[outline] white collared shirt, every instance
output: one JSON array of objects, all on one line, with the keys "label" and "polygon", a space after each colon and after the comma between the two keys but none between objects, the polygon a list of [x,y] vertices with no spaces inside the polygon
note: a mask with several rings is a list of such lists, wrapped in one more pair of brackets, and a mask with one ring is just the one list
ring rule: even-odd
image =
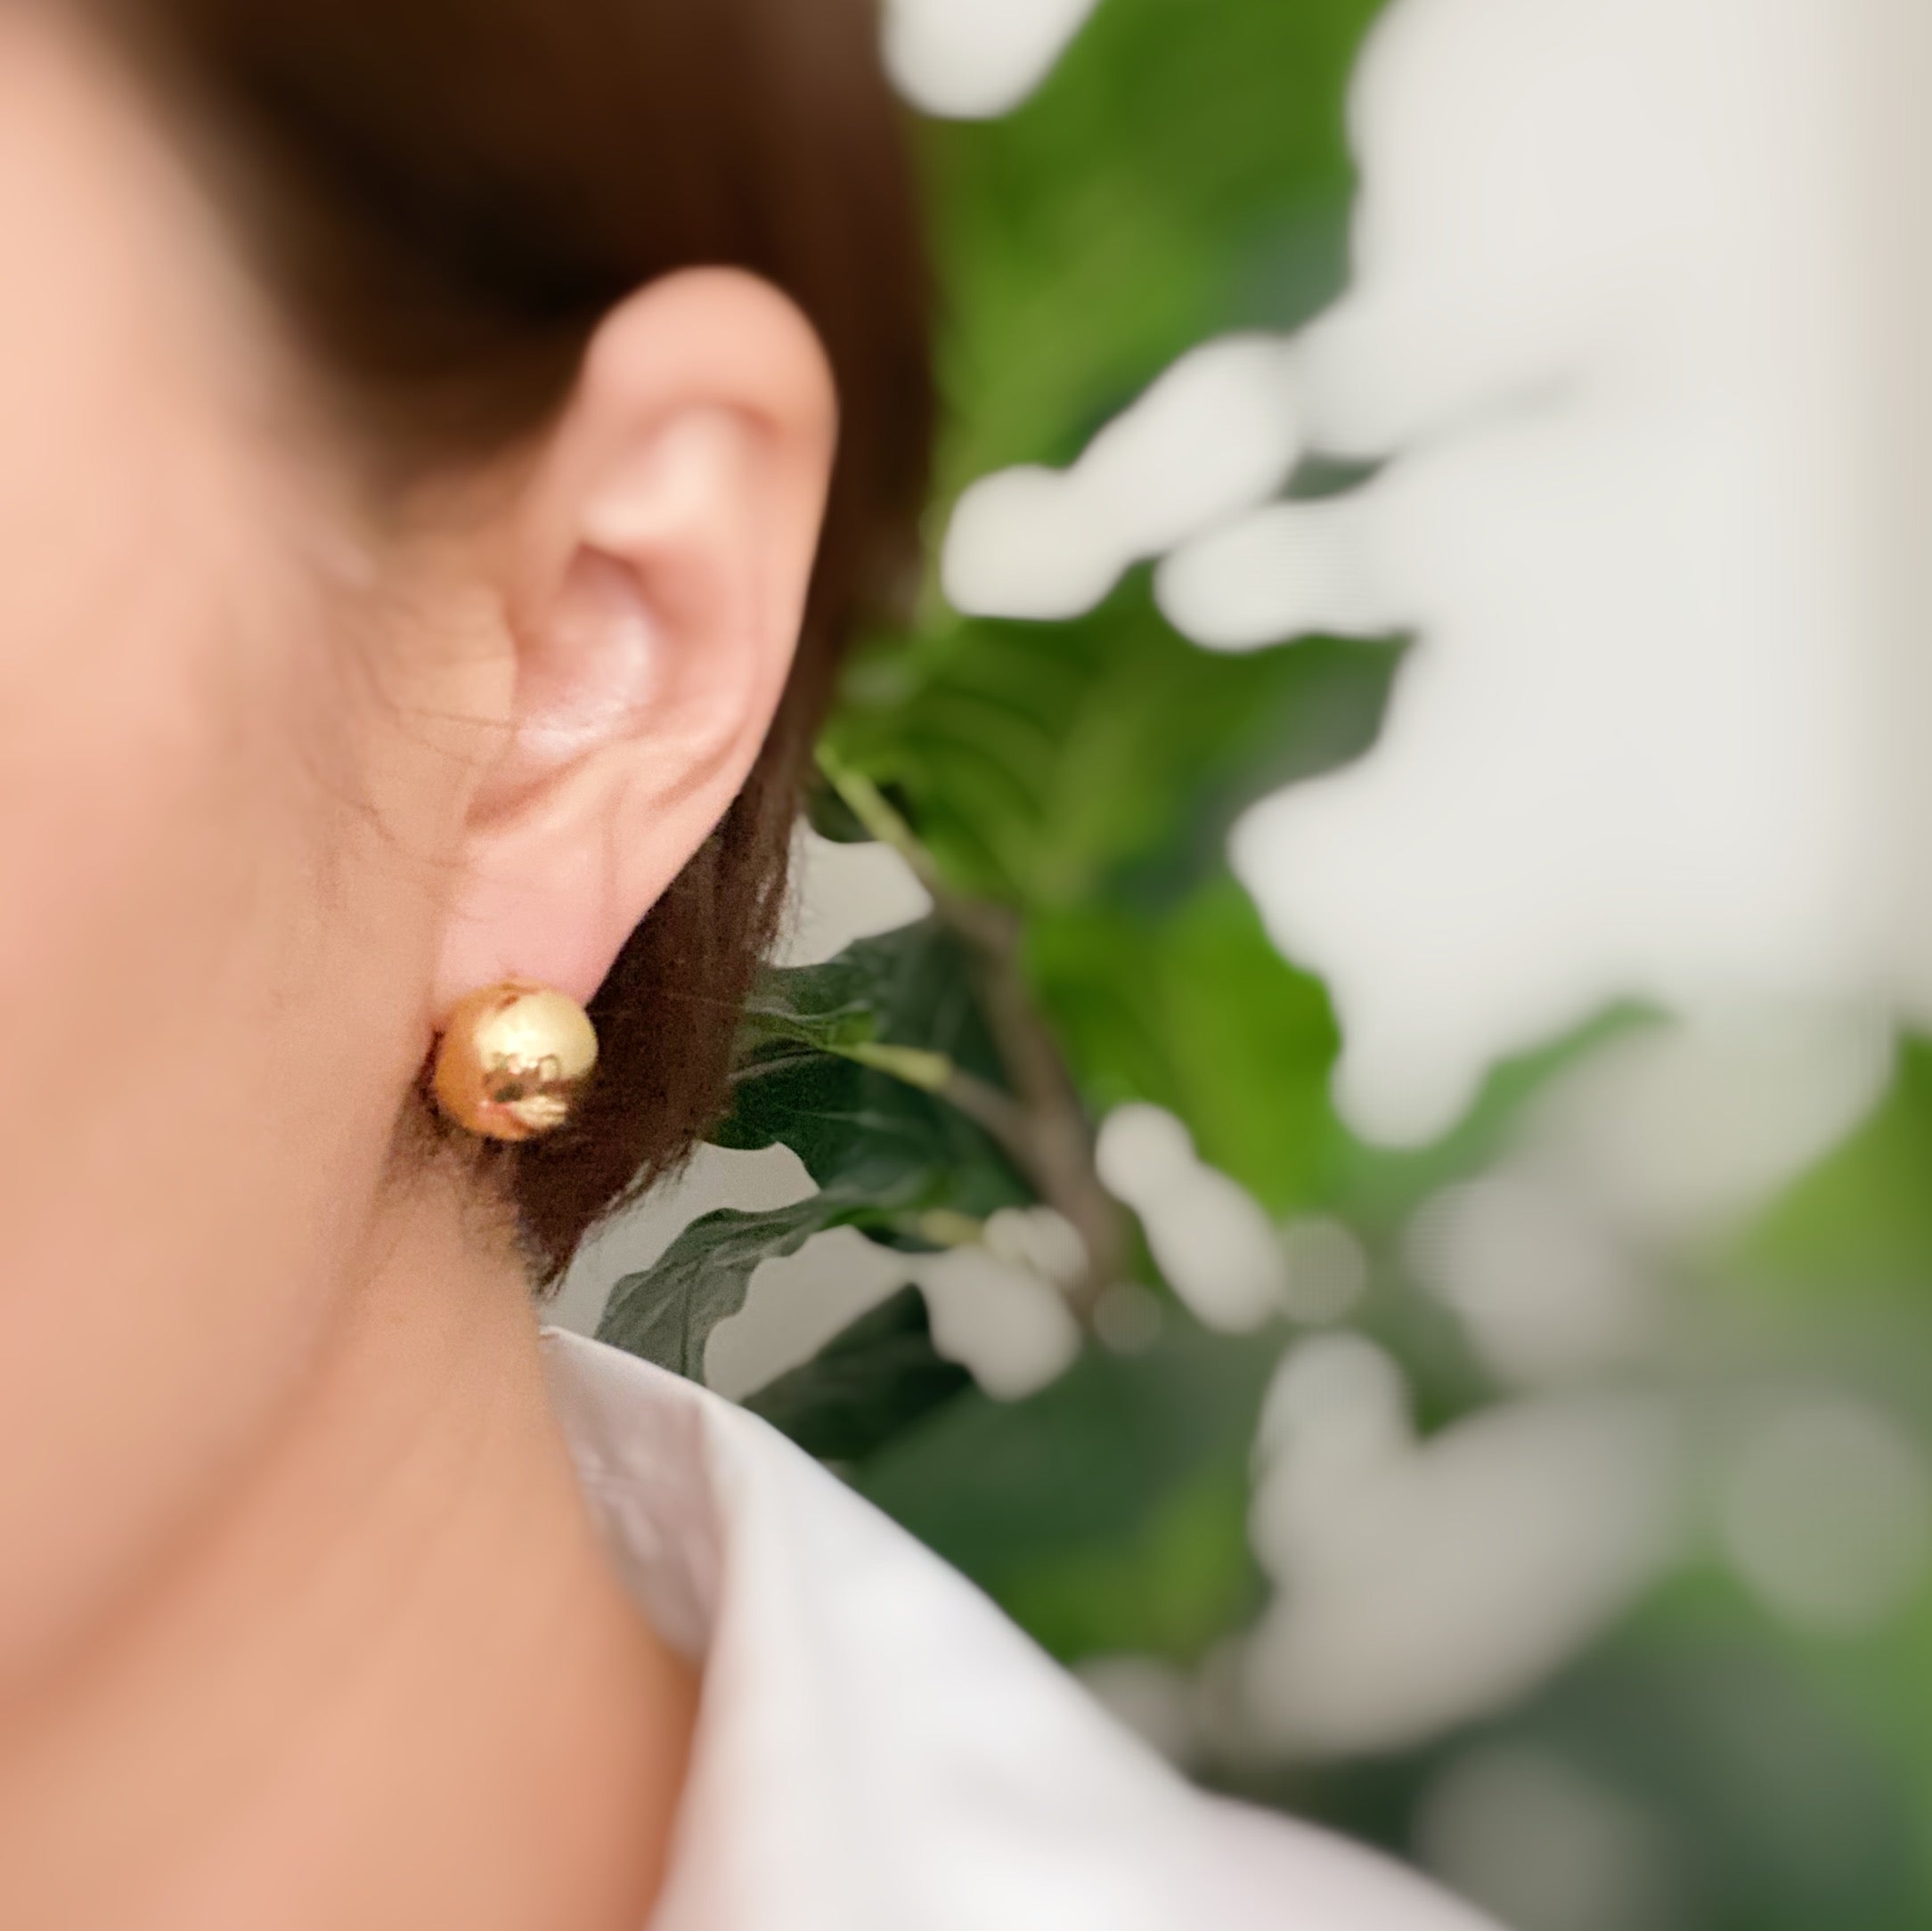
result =
[{"label": "white collared shirt", "polygon": [[546,1336],[554,1397],[584,1484],[637,1598],[665,1639],[705,1661],[703,1706],[669,1879],[650,1931],[1484,1931],[1481,1919],[1402,1870],[1328,1834],[1198,1794],[1113,1721],[970,1585],[760,1420],[689,1382],[596,1343],[556,1332]]}]

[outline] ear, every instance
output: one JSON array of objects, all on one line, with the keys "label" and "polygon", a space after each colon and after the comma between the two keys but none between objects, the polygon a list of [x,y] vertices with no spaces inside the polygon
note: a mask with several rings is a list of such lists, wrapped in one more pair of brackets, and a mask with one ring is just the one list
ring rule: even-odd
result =
[{"label": "ear", "polygon": [[472,990],[513,977],[532,980],[588,1001],[632,930],[724,814],[756,758],[787,680],[803,615],[836,445],[836,404],[830,371],[810,324],[776,289],[738,272],[705,269],[654,282],[607,318],[591,347],[577,387],[509,509],[503,608],[514,664],[510,731],[471,800],[435,990],[439,1014]]}]

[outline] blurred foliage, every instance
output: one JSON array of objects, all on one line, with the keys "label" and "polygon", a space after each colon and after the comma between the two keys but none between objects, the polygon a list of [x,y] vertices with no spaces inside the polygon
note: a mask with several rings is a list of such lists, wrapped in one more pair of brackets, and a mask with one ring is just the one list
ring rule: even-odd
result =
[{"label": "blurred foliage", "polygon": [[904,1435],[927,1415],[969,1391],[973,1381],[966,1370],[939,1358],[933,1349],[926,1305],[917,1289],[908,1287],[854,1323],[809,1363],[770,1383],[746,1405],[810,1453],[829,1463],[858,1464]]},{"label": "blurred foliage", "polygon": [[1924,1301],[1932,1244],[1932,1045],[1907,1042],[1887,1101],[1861,1130],[1764,1218],[1746,1251],[1757,1275],[1797,1298],[1825,1291],[1840,1298],[1855,1287],[1863,1299],[1900,1303],[1913,1312]]},{"label": "blurred foliage", "polygon": [[[1401,648],[1315,640],[1236,659],[1196,651],[1166,626],[1140,572],[1088,618],[1052,626],[961,619],[930,590],[909,634],[873,640],[852,665],[829,745],[815,823],[833,838],[893,837],[936,889],[938,916],[816,969],[772,973],[749,1019],[726,1146],[792,1146],[822,1191],[799,1207],[703,1218],[613,1299],[605,1337],[697,1375],[711,1329],[742,1306],[753,1268],[835,1226],[910,1252],[968,1240],[999,1210],[1045,1197],[1105,1245],[1090,1199],[1065,1200],[1064,1134],[1133,1099],[1165,1106],[1277,1222],[1316,1212],[1349,1226],[1367,1252],[1372,1286],[1353,1319],[1400,1361],[1425,1435],[1505,1397],[1449,1311],[1410,1279],[1402,1233],[1425,1199],[1494,1162],[1532,1095],[1644,1014],[1618,1013],[1496,1076],[1471,1116],[1441,1145],[1398,1157],[1352,1142],[1327,1097],[1338,1034],[1324,988],[1276,954],[1223,857],[1228,826],[1257,797],[1358,756],[1372,744]],[[1107,0],[1043,91],[1004,121],[930,127],[925,137],[947,315],[942,362],[950,418],[931,530],[967,482],[1014,461],[1064,462],[1181,352],[1229,328],[1295,328],[1341,289],[1351,180],[1343,126],[1347,75],[1376,0]],[[1416,1749],[1330,1767],[1204,1760],[1207,1779],[1417,1855],[1429,1792],[1447,1765],[1501,1745],[1553,1750],[1665,1821],[1682,1884],[1658,1931],[1902,1931],[1932,1923],[1932,1605],[1860,1642],[1794,1634],[1705,1559],[1692,1559],[1620,1626],[1521,1701]],[[1126,1653],[1193,1668],[1254,1620],[1268,1593],[1248,1539],[1251,1453],[1266,1389],[1295,1332],[1284,1320],[1243,1339],[1208,1334],[1175,1300],[1123,1215],[1117,1269],[1137,1275],[1160,1316],[1126,1351],[1092,1340],[1070,1372],[1025,1401],[996,1403],[935,1354],[917,1291],[898,1295],[750,1403],[978,1582],[1070,1665]],[[1711,1414],[1752,1375],[1830,1372],[1932,1413],[1932,1048],[1911,1047],[1879,1112],[1803,1183],[1675,1283],[1692,1314],[1675,1376]],[[1576,1916],[1595,1931],[1651,1931],[1651,1919]],[[1091,1321],[1100,1279],[1072,1294]]]},{"label": "blurred foliage", "polygon": [[603,1339],[699,1380],[711,1330],[743,1308],[753,1272],[762,1261],[795,1252],[814,1234],[851,1226],[887,1244],[925,1246],[919,1230],[925,1217],[945,1212],[978,1219],[1029,1196],[986,1133],[942,1099],[866,1061],[893,1041],[991,1071],[992,1053],[979,1023],[956,941],[930,925],[859,945],[832,966],[769,975],[747,1020],[733,1113],[717,1137],[721,1144],[748,1151],[784,1143],[796,1152],[821,1190],[805,1202],[762,1213],[720,1210],[684,1230],[651,1271],[620,1283],[603,1320]]},{"label": "blurred foliage", "polygon": [[1231,879],[1220,876],[1162,915],[1101,900],[1039,917],[1032,924],[1028,957],[1031,980],[1093,1105],[1102,1112],[1133,1099],[1160,1104],[1190,1123],[1203,1157],[1242,1182],[1271,1211],[1280,1216],[1312,1202],[1329,1164],[1333,1129],[1325,1084],[1338,1043],[1326,998],[1318,983],[1287,966],[1268,941],[1252,904]]},{"label": "blurred foliage", "polygon": [[1259,1604],[1260,1579],[1245,1544],[1248,1460],[1255,1414],[1277,1349],[1207,1335],[1189,1324],[1145,1354],[1125,1357],[1091,1348],[1068,1374],[1031,1400],[1006,1406],[973,1393],[867,1464],[858,1481],[870,1497],[975,1579],[1063,1660],[1126,1651],[1194,1659]]}]

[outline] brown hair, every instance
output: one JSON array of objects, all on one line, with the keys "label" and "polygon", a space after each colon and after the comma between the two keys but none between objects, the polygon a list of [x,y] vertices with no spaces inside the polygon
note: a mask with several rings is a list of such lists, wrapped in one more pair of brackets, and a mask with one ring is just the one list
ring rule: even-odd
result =
[{"label": "brown hair", "polygon": [[598,320],[635,288],[679,267],[729,264],[765,276],[796,300],[825,343],[841,394],[842,446],[797,666],[779,717],[748,786],[623,951],[591,1008],[604,1046],[599,1080],[571,1128],[506,1158],[507,1175],[540,1278],[558,1275],[591,1224],[686,1153],[721,1108],[738,1014],[779,915],[798,793],[844,639],[906,575],[929,453],[928,287],[902,121],[880,72],[873,0],[119,0],[116,7],[238,151],[245,227],[294,325],[389,473],[404,481],[512,445],[563,401]]}]

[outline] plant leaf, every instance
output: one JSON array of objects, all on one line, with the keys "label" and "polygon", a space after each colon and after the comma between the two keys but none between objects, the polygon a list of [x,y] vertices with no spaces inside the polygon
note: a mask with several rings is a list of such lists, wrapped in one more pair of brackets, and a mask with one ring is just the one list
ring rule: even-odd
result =
[{"label": "plant leaf", "polygon": [[778,1379],[745,1403],[808,1452],[825,1461],[861,1462],[973,1386],[967,1371],[942,1358],[933,1348],[925,1298],[916,1287],[908,1287],[842,1331],[811,1361]]},{"label": "plant leaf", "polygon": [[727,1209],[704,1216],[684,1230],[653,1267],[619,1280],[599,1325],[599,1339],[701,1382],[705,1348],[713,1328],[743,1308],[753,1272],[763,1261],[796,1253],[813,1234],[839,1226],[861,1224],[874,1210],[862,1192],[827,1190],[793,1205],[758,1214]]},{"label": "plant leaf", "polygon": [[1090,616],[1057,625],[960,620],[856,671],[831,731],[837,756],[903,800],[917,831],[953,886],[1033,912],[1063,908],[1126,889],[1140,899],[1181,897],[1221,865],[1227,828],[1259,795],[1350,761],[1374,741],[1400,650],[1391,646],[1309,640],[1241,657],[1207,654],[1177,635],[1154,608],[1146,573],[1139,572]]},{"label": "plant leaf", "polygon": [[894,1076],[891,1053],[844,1056],[855,1047],[899,1047],[941,1056],[987,1080],[999,1080],[998,1062],[976,1007],[968,961],[956,939],[930,919],[855,945],[827,966],[767,973],[756,996],[731,1115],[714,1136],[720,1145],[749,1151],[781,1143],[796,1153],[819,1184],[868,1198],[897,1220],[938,1207],[981,1219],[1001,1206],[1027,1202],[1031,1193],[986,1134],[940,1096]]},{"label": "plant leaf", "polygon": [[1258,1606],[1262,1584],[1245,1536],[1249,1459],[1261,1402],[1286,1333],[1235,1338],[1210,1334],[1171,1307],[1153,1349],[1129,1357],[1094,1348],[1048,1389],[1014,1405],[970,1391],[889,1445],[856,1475],[860,1491],[981,1585],[1056,1654],[1066,1658],[1123,1652],[1194,1659]]},{"label": "plant leaf", "polygon": [[1242,1182],[1274,1215],[1285,1215],[1316,1204],[1331,1177],[1338,1134],[1327,1088],[1339,1042],[1333,1017],[1322,986],[1280,957],[1245,892],[1226,874],[1171,912],[1159,915],[1096,907],[1035,920],[1027,955],[1034,983],[1096,1112],[1135,1099],[1166,1106],[1187,1121],[1203,1158]]},{"label": "plant leaf", "polygon": [[748,1151],[782,1144],[796,1153],[821,1190],[809,1200],[767,1213],[713,1212],[689,1226],[653,1267],[618,1283],[599,1330],[599,1338],[699,1381],[711,1331],[743,1308],[752,1274],[762,1261],[795,1253],[814,1234],[849,1225],[888,1247],[925,1249],[919,1220],[935,1210],[976,1220],[1032,1197],[986,1133],[936,1095],[846,1055],[854,1045],[887,1041],[942,1055],[989,1077],[994,1058],[974,1001],[966,961],[957,943],[932,921],[857,944],[828,965],[766,974],[747,1023],[732,1113],[713,1137],[720,1145]]}]

